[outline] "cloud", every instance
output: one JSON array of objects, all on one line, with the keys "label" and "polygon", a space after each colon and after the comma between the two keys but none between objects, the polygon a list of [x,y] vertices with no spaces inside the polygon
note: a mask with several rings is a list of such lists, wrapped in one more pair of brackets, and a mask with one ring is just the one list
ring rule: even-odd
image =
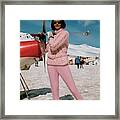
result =
[{"label": "cloud", "polygon": [[98,23],[98,20],[80,20],[77,22],[85,27],[86,27],[90,25],[96,24],[97,25],[96,23]]},{"label": "cloud", "polygon": [[85,27],[91,25],[91,24],[95,24],[96,22],[96,20],[86,20],[84,23],[84,25]]}]

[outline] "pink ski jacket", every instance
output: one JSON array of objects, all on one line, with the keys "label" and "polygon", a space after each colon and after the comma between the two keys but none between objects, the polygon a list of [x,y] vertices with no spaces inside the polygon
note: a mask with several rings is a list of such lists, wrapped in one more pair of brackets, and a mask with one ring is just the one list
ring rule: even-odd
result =
[{"label": "pink ski jacket", "polygon": [[69,37],[69,33],[65,30],[63,29],[59,29],[61,30],[55,31],[55,34],[53,38],[50,38],[47,44],[46,50],[48,53],[47,64],[50,65],[67,65],[68,63],[67,51],[68,47],[68,43],[69,43],[68,41]]}]

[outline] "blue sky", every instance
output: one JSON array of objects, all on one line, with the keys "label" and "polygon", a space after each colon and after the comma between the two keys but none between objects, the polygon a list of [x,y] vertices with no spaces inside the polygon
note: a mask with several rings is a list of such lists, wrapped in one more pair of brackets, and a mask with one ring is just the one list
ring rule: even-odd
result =
[{"label": "blue sky", "polygon": [[[69,38],[69,42],[72,44],[85,44],[93,46],[99,48],[100,46],[100,21],[98,20],[65,20],[66,24],[66,28],[65,29],[69,31],[70,36]],[[31,33],[35,33],[42,32],[42,21],[40,20],[21,20],[20,23],[20,32]],[[50,20],[46,20],[46,31],[51,31],[51,22]],[[81,34],[87,31],[89,31],[90,34],[87,36],[86,36],[83,34]]]}]

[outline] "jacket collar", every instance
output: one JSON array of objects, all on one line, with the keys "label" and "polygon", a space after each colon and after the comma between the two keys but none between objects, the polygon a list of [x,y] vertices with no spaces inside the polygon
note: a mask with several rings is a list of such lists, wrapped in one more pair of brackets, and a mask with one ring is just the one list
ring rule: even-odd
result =
[{"label": "jacket collar", "polygon": [[62,28],[58,30],[55,30],[55,34],[57,34],[63,30],[63,28]]}]

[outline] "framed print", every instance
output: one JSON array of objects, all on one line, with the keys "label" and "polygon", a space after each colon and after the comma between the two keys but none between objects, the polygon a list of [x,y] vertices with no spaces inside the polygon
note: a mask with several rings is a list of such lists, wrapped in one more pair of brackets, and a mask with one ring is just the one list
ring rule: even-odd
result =
[{"label": "framed print", "polygon": [[117,0],[113,1],[74,1],[70,0],[68,1],[14,1],[3,1],[1,4],[2,13],[1,11],[1,96],[1,112],[0,114],[2,119],[75,119],[119,119],[119,53],[118,55],[119,47],[119,3]]}]

